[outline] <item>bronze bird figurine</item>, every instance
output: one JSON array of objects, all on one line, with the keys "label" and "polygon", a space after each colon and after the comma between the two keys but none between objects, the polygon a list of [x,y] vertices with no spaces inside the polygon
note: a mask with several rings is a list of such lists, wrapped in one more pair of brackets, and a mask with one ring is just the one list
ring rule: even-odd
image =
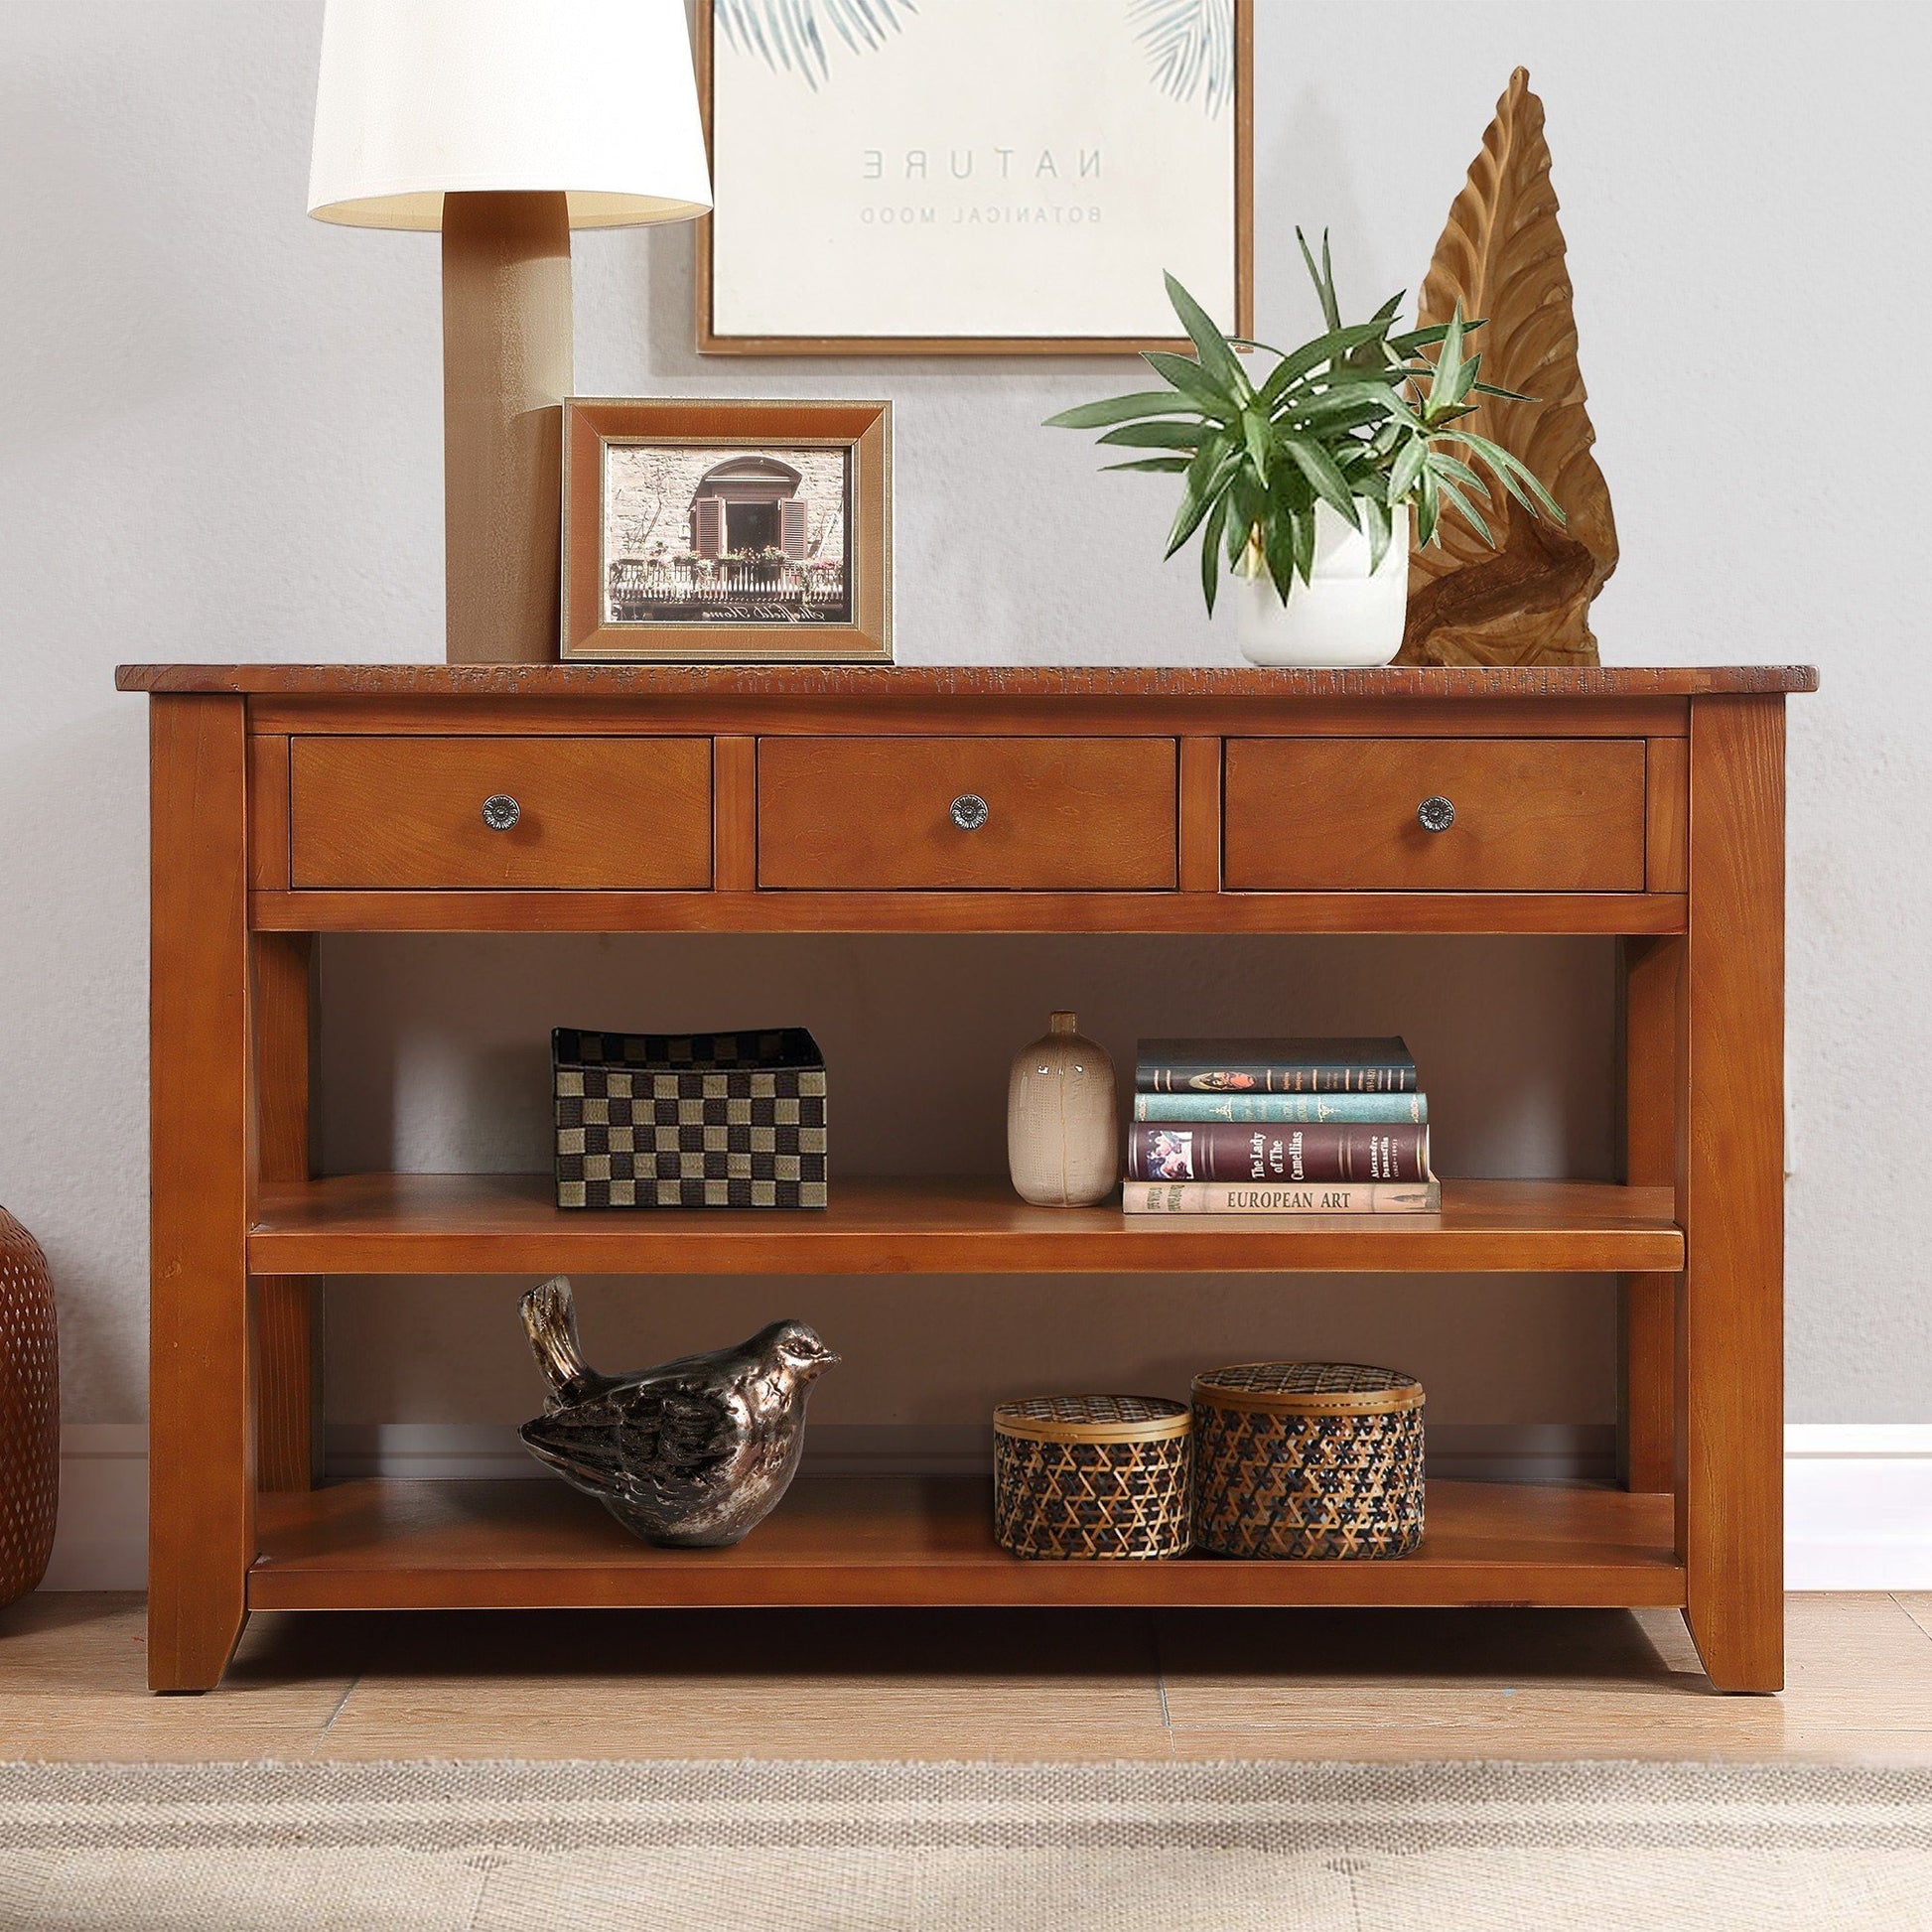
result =
[{"label": "bronze bird figurine", "polygon": [[526,1331],[551,1391],[542,1416],[522,1426],[519,1435],[535,1455],[648,1542],[672,1547],[723,1547],[739,1543],[782,1498],[798,1466],[808,1395],[817,1378],[841,1359],[808,1326],[793,1319],[772,1323],[738,1347],[694,1354],[631,1375],[606,1376],[589,1369],[579,1346],[570,1282],[559,1276],[532,1289],[520,1303]]}]

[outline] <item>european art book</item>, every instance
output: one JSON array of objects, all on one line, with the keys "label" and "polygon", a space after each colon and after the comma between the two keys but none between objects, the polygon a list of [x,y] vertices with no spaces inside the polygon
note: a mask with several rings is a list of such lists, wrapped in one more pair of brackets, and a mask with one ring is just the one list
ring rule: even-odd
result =
[{"label": "european art book", "polygon": [[1304,1186],[1286,1186],[1194,1181],[1130,1181],[1124,1186],[1123,1205],[1127,1214],[1259,1214],[1268,1216],[1408,1214],[1441,1211],[1440,1183],[1333,1183]]}]

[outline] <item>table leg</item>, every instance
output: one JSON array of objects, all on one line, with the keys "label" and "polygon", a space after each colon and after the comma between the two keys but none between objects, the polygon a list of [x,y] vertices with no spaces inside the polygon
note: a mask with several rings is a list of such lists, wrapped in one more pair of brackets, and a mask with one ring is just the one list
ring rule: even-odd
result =
[{"label": "table leg", "polygon": [[1679,1154],[1678,1200],[1686,1236],[1686,1269],[1678,1293],[1679,1542],[1687,1568],[1687,1623],[1715,1688],[1767,1693],[1782,1688],[1783,1102],[1783,711],[1781,702],[1726,696],[1694,699],[1691,724],[1690,905],[1680,1055],[1685,1126]]},{"label": "table leg", "polygon": [[151,699],[152,903],[151,1000],[152,1285],[151,1289],[149,1684],[156,1691],[200,1691],[217,1683],[245,1621],[245,1579],[254,1555],[254,1466],[245,1241],[249,1158],[250,1007],[246,917],[245,724],[242,698],[169,695]]}]

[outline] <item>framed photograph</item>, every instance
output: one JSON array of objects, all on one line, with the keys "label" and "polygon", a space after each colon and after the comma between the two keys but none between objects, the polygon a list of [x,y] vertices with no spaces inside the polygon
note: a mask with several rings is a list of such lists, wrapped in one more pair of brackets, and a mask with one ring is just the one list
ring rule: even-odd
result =
[{"label": "framed photograph", "polygon": [[570,398],[564,407],[563,659],[706,661],[892,661],[891,404],[883,402]]},{"label": "framed photograph", "polygon": [[1252,335],[1252,0],[697,0],[695,44],[717,202],[698,242],[698,348],[709,353],[1093,353],[1180,346],[1163,273],[1173,272],[1226,332]]}]

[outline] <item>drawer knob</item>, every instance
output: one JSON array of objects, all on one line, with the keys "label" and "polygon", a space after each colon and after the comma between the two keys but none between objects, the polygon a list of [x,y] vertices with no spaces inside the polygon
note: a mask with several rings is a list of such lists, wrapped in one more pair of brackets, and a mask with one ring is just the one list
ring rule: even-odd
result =
[{"label": "drawer knob", "polygon": [[1423,829],[1433,834],[1446,832],[1454,822],[1455,809],[1451,800],[1444,795],[1437,794],[1424,798],[1417,810],[1417,818]]},{"label": "drawer knob", "polygon": [[520,819],[520,807],[516,797],[500,793],[487,797],[483,804],[481,815],[485,826],[492,831],[504,832],[514,827]]},{"label": "drawer knob", "polygon": [[976,794],[960,794],[952,800],[949,810],[952,821],[962,831],[976,831],[985,825],[990,815],[987,800]]}]

